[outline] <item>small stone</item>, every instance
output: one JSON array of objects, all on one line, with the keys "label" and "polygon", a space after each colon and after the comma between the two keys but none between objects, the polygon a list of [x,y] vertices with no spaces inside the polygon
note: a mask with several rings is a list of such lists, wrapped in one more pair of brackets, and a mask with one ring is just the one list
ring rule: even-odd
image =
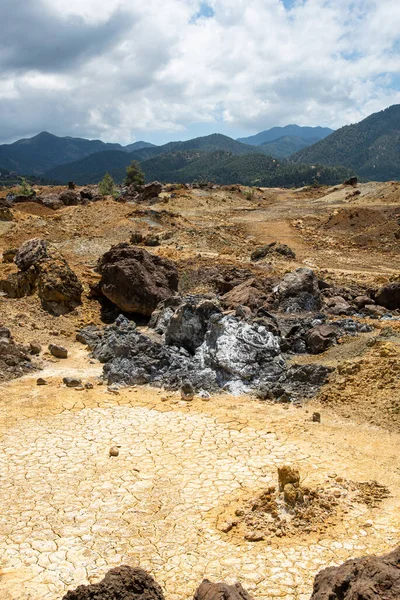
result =
[{"label": "small stone", "polygon": [[107,389],[108,392],[117,395],[119,395],[119,388],[113,384],[113,385],[108,386]]},{"label": "small stone", "polygon": [[365,528],[369,528],[373,526],[373,522],[369,520],[365,522],[364,525]]},{"label": "small stone", "polygon": [[80,379],[71,377],[64,377],[63,380],[64,385],[65,385],[70,388],[77,388],[82,386],[82,382]]},{"label": "small stone", "polygon": [[93,383],[89,382],[86,382],[85,384],[85,388],[88,389],[92,389],[94,388]]},{"label": "small stone", "polygon": [[166,396],[162,396],[161,399],[162,402],[164,402],[168,401],[168,397]]},{"label": "small stone", "polygon": [[247,532],[244,536],[245,540],[252,542],[255,542],[264,540],[264,535],[262,532],[258,531],[250,531],[252,532]]},{"label": "small stone", "polygon": [[37,342],[33,341],[29,343],[30,353],[34,355],[39,355],[42,350],[42,346]]},{"label": "small stone", "polygon": [[226,533],[227,533],[232,530],[232,529],[234,525],[232,521],[228,521],[223,523],[222,524],[219,528],[221,532]]},{"label": "small stone", "polygon": [[192,401],[194,397],[194,391],[193,387],[190,382],[186,382],[184,383],[183,383],[180,389],[181,395],[182,400],[188,401]]},{"label": "small stone", "polygon": [[66,359],[68,356],[68,351],[65,347],[53,344],[49,344],[48,348],[52,356],[59,358]]},{"label": "small stone", "polygon": [[318,412],[314,412],[312,416],[312,421],[315,422],[320,423],[321,421],[321,414]]},{"label": "small stone", "polygon": [[38,378],[36,383],[37,383],[38,387],[39,386],[47,385],[49,383],[43,378]]},{"label": "small stone", "polygon": [[114,446],[110,448],[109,452],[109,456],[111,457],[115,457],[119,456],[119,450],[117,446]]}]

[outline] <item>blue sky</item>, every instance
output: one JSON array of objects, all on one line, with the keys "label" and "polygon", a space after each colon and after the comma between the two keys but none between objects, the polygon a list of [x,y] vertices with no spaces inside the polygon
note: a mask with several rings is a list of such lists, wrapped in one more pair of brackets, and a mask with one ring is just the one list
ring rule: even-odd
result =
[{"label": "blue sky", "polygon": [[3,27],[0,42],[0,142],[6,142],[47,130],[56,134],[95,138],[127,144],[140,139],[160,143],[218,132],[235,137],[250,135],[273,126],[290,124],[327,126],[334,128],[354,122],[400,101],[400,3],[390,0],[151,0],[24,0],[23,7],[14,0],[0,0],[0,17]]}]

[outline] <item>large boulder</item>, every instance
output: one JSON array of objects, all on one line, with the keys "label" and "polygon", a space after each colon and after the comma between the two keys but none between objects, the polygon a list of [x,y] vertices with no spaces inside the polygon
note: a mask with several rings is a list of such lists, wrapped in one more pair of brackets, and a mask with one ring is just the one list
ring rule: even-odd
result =
[{"label": "large boulder", "polygon": [[398,600],[400,596],[400,547],[392,552],[383,556],[370,556],[357,559],[350,559],[338,567],[327,568],[318,573],[314,582],[313,592],[310,600]]},{"label": "large boulder", "polygon": [[153,182],[143,186],[139,191],[139,195],[136,201],[143,202],[148,201],[158,197],[162,190],[162,185],[158,182]]},{"label": "large boulder", "polygon": [[56,316],[69,313],[81,304],[81,296],[84,289],[77,276],[71,269],[66,261],[62,259],[55,260],[43,261],[40,266],[40,273],[38,279],[38,294],[44,309]]},{"label": "large boulder", "polygon": [[26,271],[32,267],[37,265],[41,260],[48,257],[48,241],[38,238],[34,238],[25,242],[18,250],[14,259],[15,262],[20,271]]},{"label": "large boulder", "polygon": [[178,288],[178,273],[174,263],[167,259],[152,255],[142,248],[132,246],[127,243],[123,243],[113,247],[103,255],[98,264],[98,270],[101,276],[100,287],[102,294],[126,313],[138,313],[149,317],[160,302],[175,294]]},{"label": "large boulder", "polygon": [[64,595],[63,600],[164,600],[164,596],[161,588],[156,582],[151,575],[142,569],[123,565],[110,570],[98,584],[82,585]]},{"label": "large boulder", "polygon": [[246,306],[253,310],[261,307],[268,300],[268,290],[263,285],[262,281],[255,278],[251,278],[246,281],[238,285],[222,296],[221,300],[226,307],[231,309],[240,306]]},{"label": "large boulder", "polygon": [[308,268],[299,268],[294,271],[285,275],[283,279],[278,285],[276,289],[278,297],[280,308],[286,312],[293,312],[312,311],[319,310],[321,306],[321,296],[317,278],[312,270]]},{"label": "large boulder", "polygon": [[62,192],[59,196],[59,200],[66,206],[72,206],[80,204],[82,204],[82,200],[80,196],[75,192],[71,190],[67,190]]},{"label": "large boulder", "polygon": [[166,329],[165,340],[167,344],[185,348],[192,353],[204,342],[205,335],[208,329],[210,317],[214,314],[221,314],[221,309],[215,301],[203,298],[189,297],[184,303],[180,305],[171,317]]},{"label": "large boulder", "polygon": [[205,578],[195,593],[194,600],[252,600],[252,598],[246,590],[242,586],[239,582],[233,585],[229,585],[225,583],[212,583]]},{"label": "large boulder", "polygon": [[375,295],[375,302],[379,305],[384,307],[390,310],[400,309],[400,280],[386,285],[380,288]]},{"label": "large boulder", "polygon": [[309,330],[306,335],[306,343],[309,350],[312,354],[318,354],[323,352],[333,345],[334,345],[337,339],[338,333],[337,329],[333,326],[322,324],[323,325],[318,325]]}]

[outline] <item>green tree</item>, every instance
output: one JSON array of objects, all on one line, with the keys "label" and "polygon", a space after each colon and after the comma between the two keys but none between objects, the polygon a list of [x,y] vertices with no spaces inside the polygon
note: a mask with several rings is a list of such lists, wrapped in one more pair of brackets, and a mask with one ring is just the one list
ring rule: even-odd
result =
[{"label": "green tree", "polygon": [[102,180],[99,184],[99,191],[102,196],[105,196],[110,195],[114,197],[118,196],[118,192],[115,186],[114,180],[113,179],[109,173],[107,172],[104,176]]},{"label": "green tree", "polygon": [[145,178],[140,166],[140,164],[136,161],[132,161],[130,165],[126,168],[126,172],[125,185],[143,185],[145,182]]},{"label": "green tree", "polygon": [[18,195],[22,196],[26,196],[28,197],[33,195],[33,191],[31,186],[27,181],[25,178],[22,178],[20,187],[19,187],[18,191]]}]

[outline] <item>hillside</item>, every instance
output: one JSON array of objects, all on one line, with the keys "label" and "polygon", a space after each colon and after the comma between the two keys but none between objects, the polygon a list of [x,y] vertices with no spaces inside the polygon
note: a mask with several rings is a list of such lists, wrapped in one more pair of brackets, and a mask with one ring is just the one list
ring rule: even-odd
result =
[{"label": "hillside", "polygon": [[342,165],[353,170],[362,178],[381,181],[395,179],[400,179],[400,105],[393,105],[387,109],[371,115],[357,124],[345,126],[336,131],[326,138],[311,146],[300,151],[293,156],[292,160],[298,163],[323,163],[329,165]]},{"label": "hillside", "polygon": [[349,176],[349,172],[342,168],[320,167],[316,168],[305,165],[294,165],[285,160],[279,161],[261,154],[235,156],[225,151],[203,154],[178,153],[155,158],[141,163],[147,181],[158,180],[165,182],[180,182],[211,181],[218,184],[224,185],[237,183],[245,185],[253,185],[265,187],[298,187],[315,183],[334,184],[341,182]]},{"label": "hillside", "polygon": [[240,138],[236,141],[251,145],[261,145],[287,136],[300,138],[304,140],[312,140],[312,143],[316,141],[324,138],[332,133],[333,129],[322,127],[302,127],[294,124],[281,127],[274,127],[268,130],[263,131],[255,135],[248,137]]},{"label": "hillside", "polygon": [[[94,154],[84,158],[49,170],[45,175],[49,178],[63,183],[72,180],[79,184],[96,183],[103,178],[105,172],[109,171],[116,180],[120,182],[124,179],[126,166],[133,160],[143,162],[153,158],[182,152],[197,153],[210,153],[218,151],[228,152],[232,155],[241,156],[252,154],[267,153],[268,149],[257,148],[243,144],[221,134],[213,134],[208,136],[201,137],[181,142],[171,142],[162,146],[146,147],[127,154],[123,151],[105,152]],[[161,173],[164,168],[164,160],[154,164],[161,165]],[[161,176],[154,179],[163,179]],[[158,166],[156,171],[158,173]]]},{"label": "hillside", "polygon": [[287,158],[298,151],[315,143],[318,139],[314,138],[306,139],[295,136],[284,136],[272,141],[261,143],[257,148],[261,149],[274,158]]}]

